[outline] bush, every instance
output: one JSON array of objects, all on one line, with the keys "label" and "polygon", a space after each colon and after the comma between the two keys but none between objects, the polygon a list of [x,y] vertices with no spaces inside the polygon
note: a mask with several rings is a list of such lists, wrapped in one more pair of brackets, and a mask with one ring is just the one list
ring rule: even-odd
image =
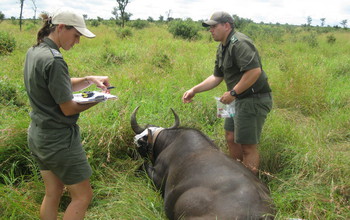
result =
[{"label": "bush", "polygon": [[312,32],[312,33],[306,36],[304,36],[302,37],[302,41],[306,42],[310,47],[314,48],[318,46],[318,43],[316,34]]},{"label": "bush", "polygon": [[11,18],[11,23],[14,25],[18,25],[19,23],[13,15]]},{"label": "bush", "polygon": [[25,25],[25,30],[28,31],[35,29],[37,29],[37,26],[33,23],[29,23]]},{"label": "bush", "polygon": [[170,68],[172,64],[171,65],[171,61],[168,55],[166,54],[161,53],[157,53],[152,59],[152,64],[157,67],[163,69]]},{"label": "bush", "polygon": [[281,43],[283,42],[283,35],[285,34],[285,30],[281,27],[268,25],[263,25],[259,24],[249,23],[242,28],[241,31],[255,41],[258,40],[269,41]]},{"label": "bush", "polygon": [[105,51],[102,56],[105,61],[106,64],[116,64],[121,65],[127,62],[128,62],[132,61],[136,59],[136,55],[128,51],[122,50],[117,50],[108,46],[108,41],[106,41],[105,44]]},{"label": "bush", "polygon": [[16,42],[14,38],[9,33],[2,31],[0,31],[0,55],[11,53],[14,50],[16,46]]},{"label": "bush", "polygon": [[332,44],[334,44],[336,40],[336,39],[332,33],[331,35],[327,36],[327,43]]},{"label": "bush", "polygon": [[2,12],[1,10],[0,12],[0,23],[4,20],[5,16]]},{"label": "bush", "polygon": [[17,98],[16,88],[7,82],[0,80],[0,103],[3,104],[8,104],[12,100],[16,100]]},{"label": "bush", "polygon": [[138,19],[130,23],[130,26],[137,29],[142,29],[148,26],[149,26],[148,22],[143,20]]},{"label": "bush", "polygon": [[116,32],[118,37],[123,39],[124,38],[131,37],[133,34],[131,29],[127,27],[126,28],[122,28],[117,30]]},{"label": "bush", "polygon": [[198,34],[199,28],[197,24],[190,20],[183,21],[181,20],[175,20],[171,22],[170,22],[168,30],[174,37],[179,37],[184,39],[191,40],[198,38],[199,35]]},{"label": "bush", "polygon": [[97,20],[93,20],[90,22],[91,26],[96,27],[98,27],[100,24],[101,23]]}]

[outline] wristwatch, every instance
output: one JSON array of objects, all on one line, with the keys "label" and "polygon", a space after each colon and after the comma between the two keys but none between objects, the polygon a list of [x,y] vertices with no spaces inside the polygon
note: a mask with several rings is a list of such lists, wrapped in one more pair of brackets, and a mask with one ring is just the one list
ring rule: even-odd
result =
[{"label": "wristwatch", "polygon": [[236,97],[237,99],[238,95],[234,89],[230,91],[230,94],[235,97]]}]

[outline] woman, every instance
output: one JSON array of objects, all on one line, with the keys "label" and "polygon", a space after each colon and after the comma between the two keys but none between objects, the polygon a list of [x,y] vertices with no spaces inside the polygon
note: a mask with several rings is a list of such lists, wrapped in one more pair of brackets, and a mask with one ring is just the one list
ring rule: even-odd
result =
[{"label": "woman", "polygon": [[62,10],[49,17],[43,14],[44,24],[37,36],[37,44],[30,48],[27,53],[24,70],[24,79],[25,85],[32,109],[30,116],[32,120],[28,130],[28,143],[31,153],[38,163],[45,187],[45,196],[41,205],[40,214],[41,219],[57,219],[59,204],[65,185],[69,191],[72,199],[64,214],[64,219],[83,219],[92,197],[92,189],[89,181],[92,171],[81,143],[79,128],[76,123],[80,112],[88,109],[98,103],[84,104],[84,105],[74,102],[72,92],[81,90],[94,84],[108,93],[109,80],[107,76],[89,76],[81,78],[70,78],[68,67],[61,54],[59,49],[69,50],[80,41],[80,35],[91,38],[96,36],[86,28],[83,17],[71,11]]}]

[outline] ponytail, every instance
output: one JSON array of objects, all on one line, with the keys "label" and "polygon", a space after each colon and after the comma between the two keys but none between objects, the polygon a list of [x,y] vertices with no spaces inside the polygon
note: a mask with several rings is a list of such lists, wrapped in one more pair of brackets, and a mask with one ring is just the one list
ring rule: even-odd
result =
[{"label": "ponytail", "polygon": [[44,13],[39,16],[43,19],[43,21],[44,23],[41,29],[38,31],[37,36],[37,44],[33,46],[35,47],[37,46],[41,43],[42,43],[44,38],[48,36],[51,32],[55,31],[56,25],[53,25],[51,21],[53,19],[47,15],[49,14],[44,14]]}]

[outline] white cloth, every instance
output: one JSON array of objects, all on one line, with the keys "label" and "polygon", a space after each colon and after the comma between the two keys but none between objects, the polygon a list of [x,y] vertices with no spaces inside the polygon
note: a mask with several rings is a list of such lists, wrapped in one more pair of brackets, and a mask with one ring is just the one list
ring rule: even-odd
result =
[{"label": "white cloth", "polygon": [[139,147],[138,143],[137,143],[139,139],[140,139],[148,135],[148,130],[151,130],[152,135],[154,135],[158,130],[162,130],[165,128],[159,127],[148,127],[150,128],[146,128],[142,133],[135,135],[134,139],[134,143]]}]

